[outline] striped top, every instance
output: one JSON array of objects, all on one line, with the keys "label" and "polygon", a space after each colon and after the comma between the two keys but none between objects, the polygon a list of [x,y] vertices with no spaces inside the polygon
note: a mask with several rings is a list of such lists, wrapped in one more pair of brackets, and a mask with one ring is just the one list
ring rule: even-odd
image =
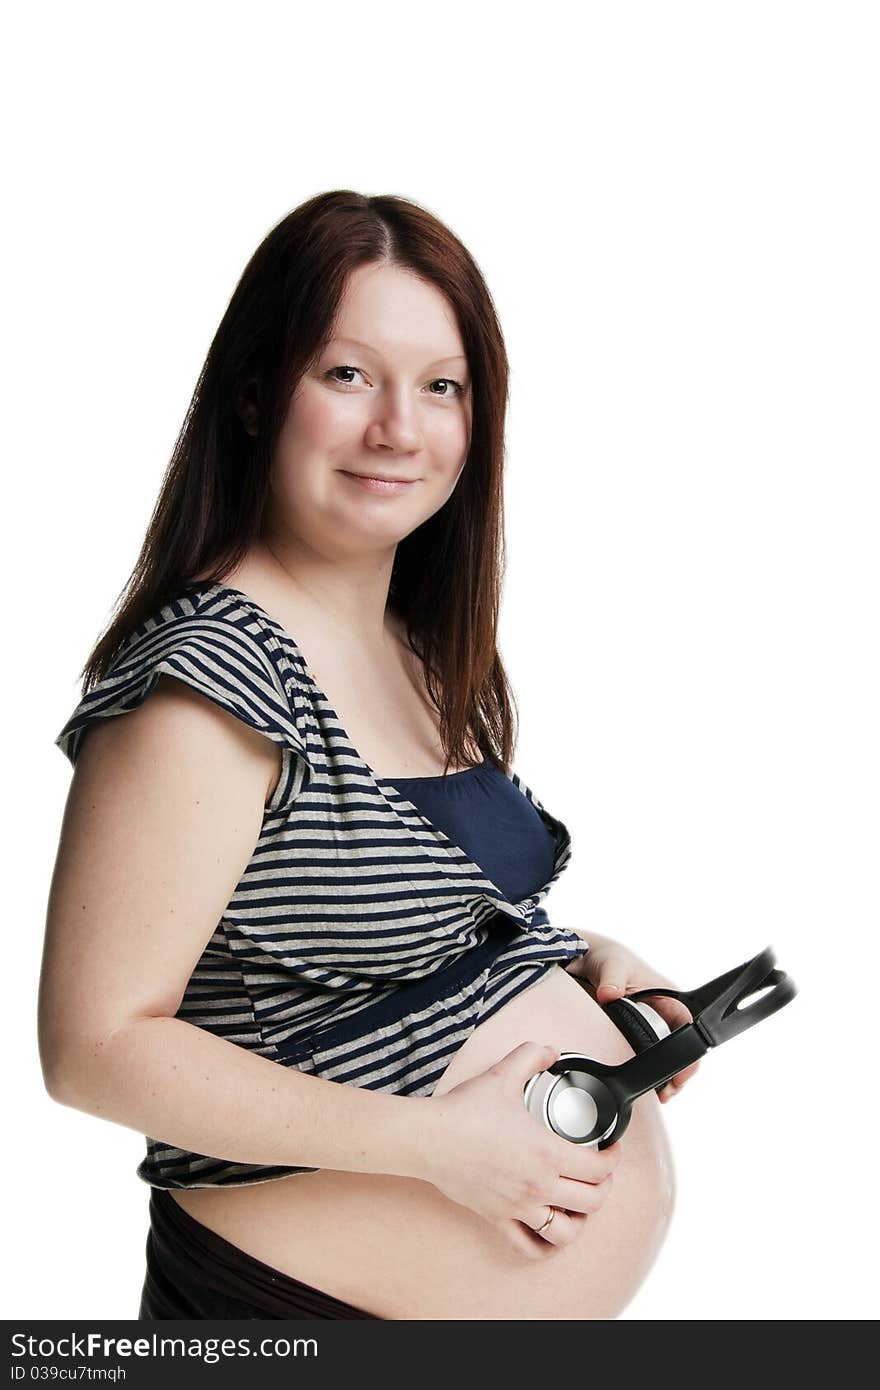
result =
[{"label": "striped top", "polygon": [[[588,944],[572,929],[553,927],[540,904],[571,858],[570,834],[512,770],[505,776],[553,835],[552,867],[547,879],[514,901],[389,779],[379,779],[354,748],[291,635],[245,594],[221,583],[198,583],[147,619],[127,638],[106,676],[84,695],[55,741],[74,766],[86,730],[95,719],[126,713],[143,703],[161,674],[176,677],[281,746],[282,766],[253,854],[187,984],[176,1016],[273,1061],[331,1080],[402,1095],[429,1096],[456,1052],[478,1025],[553,967],[585,953]],[[157,1137],[146,1136],[146,1155],[135,1172],[149,1186],[177,1189],[248,1184],[318,1170],[304,1165],[253,1165],[181,1150]]]}]

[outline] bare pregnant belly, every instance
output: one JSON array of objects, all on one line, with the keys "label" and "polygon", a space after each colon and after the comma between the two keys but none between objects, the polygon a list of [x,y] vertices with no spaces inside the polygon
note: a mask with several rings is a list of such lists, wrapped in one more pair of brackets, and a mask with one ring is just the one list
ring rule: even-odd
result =
[{"label": "bare pregnant belly", "polygon": [[[322,1170],[245,1187],[175,1191],[170,1195],[193,1217],[261,1261],[379,1317],[389,1319],[610,1319],[619,1315],[644,1280],[664,1240],[674,1204],[674,1171],[659,1101],[653,1091],[635,1102],[609,1197],[570,1245],[555,1247],[543,1241],[536,1258],[512,1250],[499,1228],[439,1192],[429,1182],[395,1176]],[[556,965],[536,983],[511,1000],[474,1031],[450,1062],[433,1093],[438,1095],[486,1069],[523,1041],[554,1044],[615,1064],[634,1054],[616,1026],[574,977]]]}]

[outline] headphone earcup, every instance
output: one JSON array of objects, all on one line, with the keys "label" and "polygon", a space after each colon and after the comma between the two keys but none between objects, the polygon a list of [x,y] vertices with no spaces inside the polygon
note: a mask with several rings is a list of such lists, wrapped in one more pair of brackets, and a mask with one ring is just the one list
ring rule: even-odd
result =
[{"label": "headphone earcup", "polygon": [[[643,1002],[624,997],[606,1002],[603,1007],[635,1052],[639,1054],[670,1033],[670,1027],[658,1012]],[[656,1090],[658,1095],[663,1086],[658,1086]]]}]

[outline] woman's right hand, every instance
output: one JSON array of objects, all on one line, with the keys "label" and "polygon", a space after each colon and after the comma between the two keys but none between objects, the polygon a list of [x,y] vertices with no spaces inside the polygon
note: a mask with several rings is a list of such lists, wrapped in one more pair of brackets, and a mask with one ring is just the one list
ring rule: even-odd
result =
[{"label": "woman's right hand", "polygon": [[[621,1156],[621,1141],[601,1150],[563,1139],[529,1112],[522,1098],[526,1082],[558,1058],[561,1049],[525,1041],[484,1071],[427,1100],[430,1137],[427,1179],[448,1197],[501,1227],[515,1249],[525,1254],[539,1254],[549,1246],[569,1245],[583,1230],[587,1218],[601,1207],[613,1187],[613,1175]],[[552,1222],[540,1237],[536,1232],[548,1218],[551,1205],[557,1209]]]}]

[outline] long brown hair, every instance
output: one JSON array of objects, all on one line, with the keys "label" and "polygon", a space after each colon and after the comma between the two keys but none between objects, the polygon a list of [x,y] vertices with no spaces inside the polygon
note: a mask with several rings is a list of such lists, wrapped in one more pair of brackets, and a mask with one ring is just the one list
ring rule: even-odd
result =
[{"label": "long brown hair", "polygon": [[[83,694],[107,674],[121,646],[141,622],[169,602],[205,582],[221,582],[260,537],[275,445],[298,381],[325,349],[350,272],[361,266],[382,262],[407,268],[440,290],[453,306],[469,365],[473,397],[471,441],[465,467],[447,503],[396,546],[388,603],[404,622],[410,644],[423,662],[428,691],[440,715],[439,730],[448,768],[470,762],[474,750],[508,770],[515,745],[515,702],[496,644],[505,554],[503,515],[504,426],[508,399],[508,359],[492,298],[479,268],[459,239],[427,209],[395,195],[367,196],[345,189],[318,194],[289,213],[270,231],[248,262],[214,336],[168,466],[137,562],[109,625],[83,666]],[[260,423],[256,437],[246,430],[240,411],[247,391],[257,397]]]}]

